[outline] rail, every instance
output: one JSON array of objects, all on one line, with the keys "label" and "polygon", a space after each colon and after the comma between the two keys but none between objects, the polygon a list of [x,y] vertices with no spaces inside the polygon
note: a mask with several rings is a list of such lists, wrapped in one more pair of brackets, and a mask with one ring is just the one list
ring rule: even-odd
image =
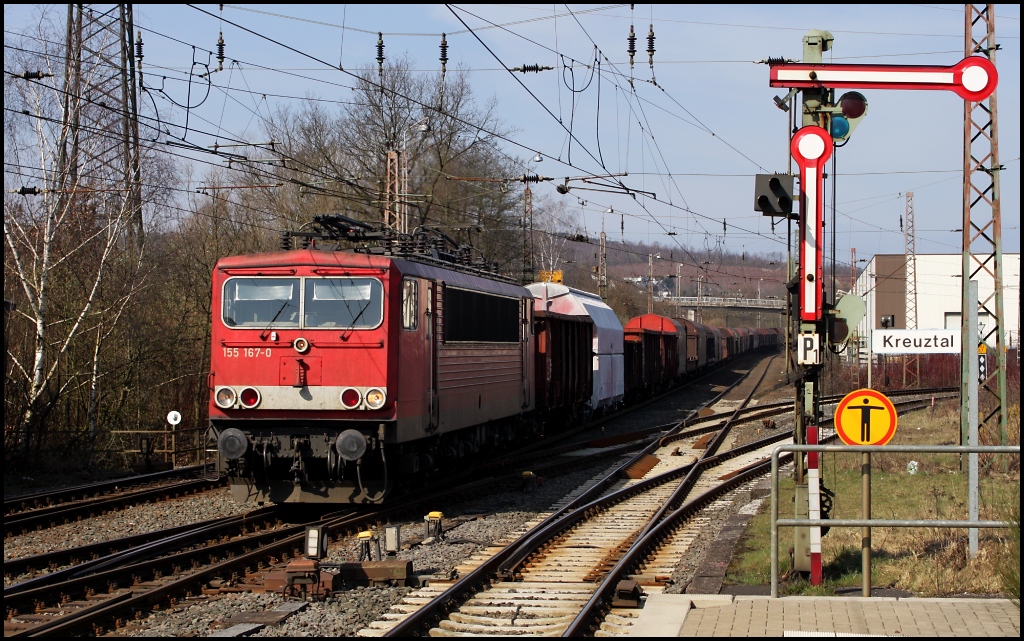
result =
[{"label": "rail", "polygon": [[961,520],[908,520],[884,519],[778,519],[779,504],[778,487],[780,453],[812,452],[877,453],[948,453],[953,454],[976,453],[993,453],[1020,454],[1020,446],[941,446],[921,445],[883,446],[811,445],[783,444],[773,449],[771,457],[771,521],[770,525],[771,539],[770,559],[771,565],[771,598],[778,598],[779,562],[778,548],[780,527],[927,527],[950,528],[1010,528],[1012,523],[999,521]]}]

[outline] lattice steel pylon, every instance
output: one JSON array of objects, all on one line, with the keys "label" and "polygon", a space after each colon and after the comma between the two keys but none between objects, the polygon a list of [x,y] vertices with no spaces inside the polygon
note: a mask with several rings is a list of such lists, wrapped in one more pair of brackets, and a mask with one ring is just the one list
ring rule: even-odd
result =
[{"label": "lattice steel pylon", "polygon": [[600,252],[598,278],[599,287],[599,291],[602,301],[607,302],[608,298],[607,257],[607,239],[602,220],[602,230],[600,234]]},{"label": "lattice steel pylon", "polygon": [[[979,310],[990,316],[980,338],[988,343],[994,339],[995,367],[990,367],[986,379],[979,382],[979,406],[983,417],[979,427],[983,436],[995,429],[1001,444],[1007,444],[1007,423],[1008,403],[1006,371],[1006,333],[1004,312],[1000,190],[998,144],[998,125],[996,91],[988,99],[980,102],[965,101],[964,108],[963,198],[962,307],[962,329],[963,353],[966,354],[971,341],[978,341],[980,337],[968,335],[969,282],[981,273],[992,277],[993,287],[991,294],[979,296]],[[983,54],[995,65],[997,46],[995,38],[995,12],[993,4],[977,5],[967,4],[965,14],[965,52],[967,56]],[[961,358],[961,443],[967,445],[969,417],[969,372],[967,359]]]},{"label": "lattice steel pylon", "polygon": [[388,227],[397,231],[402,231],[402,215],[403,211],[400,193],[402,173],[400,167],[400,152],[392,150],[387,152],[386,161],[386,170],[382,213],[383,217],[383,223]]},{"label": "lattice steel pylon", "polygon": [[[907,192],[904,230],[905,240],[905,328],[909,330],[916,330],[918,326],[917,302],[916,251],[914,215],[914,192]],[[920,354],[912,353],[904,356],[903,379],[903,389],[918,387],[920,382]]]},{"label": "lattice steel pylon", "polygon": [[534,250],[534,246],[533,237],[534,233],[533,224],[533,216],[532,193],[528,183],[525,183],[524,195],[523,228],[522,280],[523,284],[531,283],[535,279]]},{"label": "lattice steel pylon", "polygon": [[58,164],[58,174],[67,178],[65,197],[74,200],[88,199],[89,205],[102,215],[123,217],[129,221],[128,230],[139,246],[143,240],[140,150],[132,4],[96,5],[68,4],[63,119]]}]

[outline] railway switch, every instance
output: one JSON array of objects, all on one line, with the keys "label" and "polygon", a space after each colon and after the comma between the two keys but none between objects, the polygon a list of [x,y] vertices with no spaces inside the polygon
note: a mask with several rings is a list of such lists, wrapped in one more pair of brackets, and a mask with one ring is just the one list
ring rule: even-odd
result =
[{"label": "railway switch", "polygon": [[373,560],[373,547],[375,544],[378,560],[382,559],[380,541],[379,537],[375,536],[372,531],[369,530],[358,533],[358,537],[360,550],[359,557],[360,562]]},{"label": "railway switch", "polygon": [[638,581],[631,579],[625,579],[618,582],[612,602],[612,607],[629,607],[636,608],[641,607],[645,594]]},{"label": "railway switch", "polygon": [[521,473],[521,489],[526,492],[532,492],[538,483],[535,474],[531,471],[525,471]]},{"label": "railway switch", "polygon": [[443,524],[442,526],[443,513],[439,511],[433,511],[424,517],[425,526],[424,543],[428,540],[440,540],[443,536]]},{"label": "railway switch", "polygon": [[307,558],[315,560],[321,560],[326,557],[328,544],[329,540],[326,526],[319,525],[317,526],[307,526],[305,532],[305,554]]},{"label": "railway switch", "polygon": [[390,558],[397,556],[401,543],[400,526],[396,525],[390,525],[385,528],[385,540],[384,547],[386,555]]}]

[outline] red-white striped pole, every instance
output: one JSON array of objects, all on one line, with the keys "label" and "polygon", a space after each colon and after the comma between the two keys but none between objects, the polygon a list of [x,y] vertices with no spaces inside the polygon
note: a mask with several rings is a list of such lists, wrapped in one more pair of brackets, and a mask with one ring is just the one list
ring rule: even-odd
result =
[{"label": "red-white striped pole", "polygon": [[[809,508],[808,513],[808,519],[821,519],[820,486],[820,452],[808,452],[807,468]],[[821,526],[811,526],[810,531],[811,583],[815,586],[820,585],[822,581],[821,540]],[[810,425],[806,427],[806,439],[808,445],[817,445],[819,441],[818,434],[819,430],[818,426]]]}]

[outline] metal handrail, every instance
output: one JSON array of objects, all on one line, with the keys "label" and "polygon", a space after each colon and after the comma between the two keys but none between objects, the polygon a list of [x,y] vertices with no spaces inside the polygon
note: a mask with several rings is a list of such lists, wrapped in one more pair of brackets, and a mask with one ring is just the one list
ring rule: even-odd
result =
[{"label": "metal handrail", "polygon": [[814,452],[878,453],[946,453],[953,454],[976,453],[993,453],[1020,454],[1020,446],[956,446],[900,445],[870,446],[783,444],[773,449],[771,457],[771,527],[771,547],[770,551],[771,567],[771,598],[778,598],[779,562],[778,548],[780,527],[806,526],[815,527],[926,527],[953,528],[1010,528],[1012,523],[999,521],[943,520],[839,519],[779,519],[778,481],[779,453]]},{"label": "metal handrail", "polygon": [[699,298],[694,296],[665,296],[661,300],[674,304],[685,306],[724,307],[743,307],[773,309],[784,309],[786,301],[782,299],[760,298],[719,297],[703,296]]}]

